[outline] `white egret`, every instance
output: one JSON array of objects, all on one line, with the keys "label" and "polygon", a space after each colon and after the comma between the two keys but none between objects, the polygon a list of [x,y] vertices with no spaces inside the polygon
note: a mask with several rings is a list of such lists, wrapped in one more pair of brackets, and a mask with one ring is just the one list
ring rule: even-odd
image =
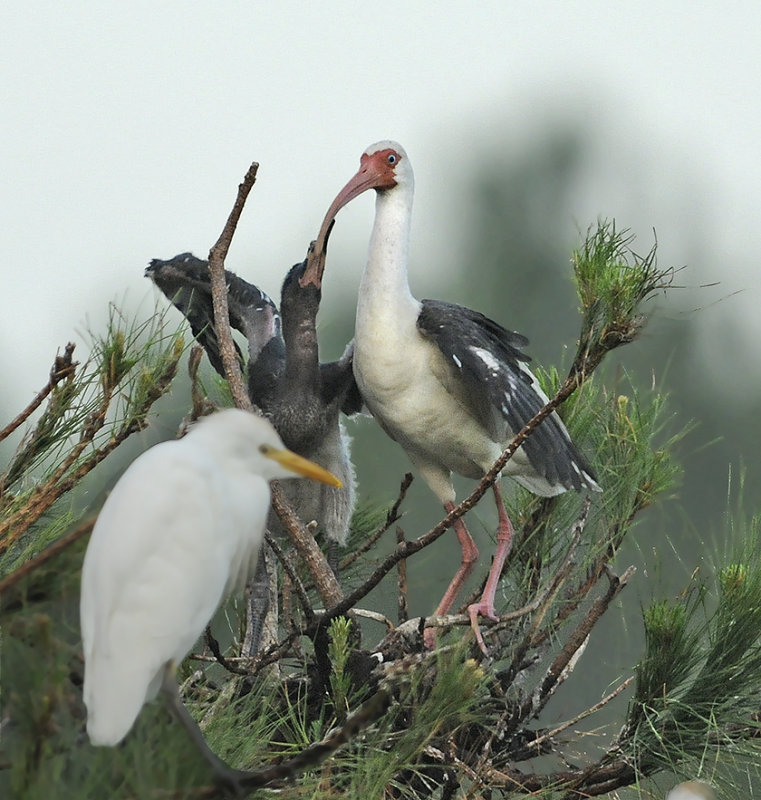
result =
[{"label": "white egret", "polygon": [[222,782],[234,786],[243,772],[232,770],[211,751],[193,719],[181,703],[174,672],[229,592],[241,589],[258,556],[270,503],[269,480],[300,474],[328,484],[341,485],[330,472],[284,448],[281,440],[268,420],[237,409],[227,409],[197,422],[183,439],[157,444],[137,458],[118,481],[96,521],[83,564],[80,612],[85,661],[84,688],[88,734],[93,745],[116,745],[128,733],[144,703],[163,690],[171,712],[185,727]]}]

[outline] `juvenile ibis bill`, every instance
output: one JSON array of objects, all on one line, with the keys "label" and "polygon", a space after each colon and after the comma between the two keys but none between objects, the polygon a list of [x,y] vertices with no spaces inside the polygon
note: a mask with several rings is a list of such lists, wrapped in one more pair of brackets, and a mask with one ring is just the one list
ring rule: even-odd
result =
[{"label": "juvenile ibis bill", "polygon": [[241,588],[258,556],[270,503],[269,480],[299,474],[337,486],[339,481],[326,470],[287,450],[271,424],[260,416],[231,408],[198,421],[183,439],[165,442],[150,448],[133,462],[114,487],[96,521],[83,563],[80,609],[85,664],[84,691],[89,739],[95,745],[115,745],[129,732],[143,704],[162,690],[173,715],[181,722],[222,783],[234,787],[243,773],[231,769],[211,751],[194,721],[181,703],[174,672],[228,593]]},{"label": "juvenile ibis bill", "polygon": [[[448,513],[456,505],[451,473],[480,480],[518,432],[548,401],[526,364],[529,358],[522,350],[529,340],[474,311],[451,303],[413,298],[408,283],[408,253],[414,189],[413,169],[405,150],[394,141],[383,141],[370,146],[361,156],[360,169],[335,198],[325,220],[332,220],[342,207],[366,190],[376,189],[376,209],[367,262],[359,286],[353,361],[355,379],[366,406],[390,437],[399,443]],[[574,445],[558,414],[552,414],[537,427],[502,471],[536,495],[553,496],[570,489],[599,491],[592,469]],[[472,625],[482,650],[486,651],[478,625],[478,614],[496,621],[494,602],[498,582],[514,533],[496,483],[493,487],[499,518],[496,551],[481,600],[468,608]],[[462,519],[453,524],[462,549],[462,562],[435,612],[438,616],[447,613],[478,558],[478,550]]]},{"label": "juvenile ibis bill", "polygon": [[[349,440],[339,416],[341,410],[348,414],[359,412],[361,404],[352,372],[350,349],[339,361],[320,364],[315,323],[321,297],[321,271],[317,272],[305,260],[290,270],[283,283],[280,312],[267,294],[230,271],[225,272],[231,326],[245,335],[248,345],[247,385],[250,399],[272,423],[289,449],[319,464],[337,476],[342,484],[340,488],[289,479],[282,484],[287,500],[304,523],[315,521],[330,543],[345,545],[355,500],[355,476],[349,453]],[[224,374],[214,320],[208,263],[187,252],[168,260],[153,259],[145,273],[188,319],[192,330],[219,374]],[[274,513],[270,515],[269,530],[276,534],[280,532],[280,521]]]}]

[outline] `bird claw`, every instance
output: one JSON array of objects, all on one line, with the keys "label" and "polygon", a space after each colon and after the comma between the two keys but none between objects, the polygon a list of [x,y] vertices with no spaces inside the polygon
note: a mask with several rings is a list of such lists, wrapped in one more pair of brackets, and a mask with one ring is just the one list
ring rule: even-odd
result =
[{"label": "bird claw", "polygon": [[[493,622],[497,622],[501,619],[497,614],[493,603],[482,600],[478,603],[475,603],[468,606],[468,612],[470,619],[471,626],[479,646],[484,655],[489,656],[489,652],[485,644],[480,628],[478,620],[479,615],[484,617]],[[431,626],[426,628],[423,635],[424,645],[427,650],[434,650],[437,636],[437,631],[435,627]]]},{"label": "bird claw", "polygon": [[478,621],[478,616],[481,615],[494,622],[500,621],[496,614],[494,605],[483,601],[473,604],[468,607],[468,612],[471,623],[471,627],[475,635],[477,643],[484,655],[489,656],[489,652],[484,642]]}]

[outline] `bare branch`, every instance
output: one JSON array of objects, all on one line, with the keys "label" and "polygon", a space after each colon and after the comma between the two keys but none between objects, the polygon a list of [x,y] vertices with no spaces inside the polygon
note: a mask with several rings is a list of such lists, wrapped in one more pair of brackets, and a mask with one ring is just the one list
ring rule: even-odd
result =
[{"label": "bare branch", "polygon": [[618,696],[631,685],[634,680],[634,676],[630,676],[611,692],[598,702],[569,720],[543,734],[532,741],[529,746],[533,748],[537,748],[537,754],[539,754],[539,745],[552,739],[570,727],[598,711]]},{"label": "bare branch", "polygon": [[233,342],[229,319],[227,288],[224,272],[225,268],[225,260],[247,198],[255,182],[259,164],[253,162],[239,187],[235,202],[225,225],[217,241],[209,251],[209,266],[215,326],[219,342],[221,355],[226,377],[236,406],[241,409],[252,411],[252,405],[245,388]]},{"label": "bare branch", "polygon": [[407,472],[401,482],[399,493],[396,500],[389,510],[383,525],[365,539],[362,545],[342,560],[339,566],[342,571],[355,562],[366,552],[373,548],[382,535],[397,521],[401,518],[400,507],[413,480],[413,475]]},{"label": "bare branch", "polygon": [[593,627],[607,609],[612,601],[626,585],[635,570],[631,566],[619,578],[608,568],[609,586],[607,592],[601,597],[596,598],[588,612],[567,639],[561,651],[551,664],[533,696],[524,709],[522,715],[524,719],[537,714],[545,704],[558,685],[568,674],[569,666],[579,650],[584,646]]},{"label": "bare branch", "polygon": [[278,482],[272,482],[272,505],[285,529],[313,577],[318,592],[325,606],[329,607],[340,602],[343,596],[341,588],[324,555],[311,534],[299,519],[285,498]]},{"label": "bare branch", "polygon": [[[408,611],[407,590],[407,577],[406,560],[402,558],[397,565],[398,577],[398,623],[404,623],[409,617]],[[400,545],[405,542],[404,531],[399,525],[397,528],[397,544]]]},{"label": "bare branch", "polygon": [[205,639],[217,663],[218,663],[228,671],[233,674],[242,675],[249,675],[248,670],[240,668],[225,657],[222,653],[218,642],[212,633],[210,625],[207,625],[204,632]]},{"label": "bare branch", "polygon": [[79,363],[72,361],[72,355],[76,345],[72,343],[68,343],[65,348],[63,356],[56,355],[48,383],[38,393],[28,406],[4,428],[0,432],[0,441],[4,440],[26,420],[39,406],[56,385],[62,380],[72,378]]},{"label": "bare branch", "polygon": [[282,565],[288,576],[298,595],[306,618],[307,624],[310,624],[314,618],[314,610],[302,582],[294,569],[288,558],[281,548],[276,540],[269,532],[265,532],[265,539]]}]

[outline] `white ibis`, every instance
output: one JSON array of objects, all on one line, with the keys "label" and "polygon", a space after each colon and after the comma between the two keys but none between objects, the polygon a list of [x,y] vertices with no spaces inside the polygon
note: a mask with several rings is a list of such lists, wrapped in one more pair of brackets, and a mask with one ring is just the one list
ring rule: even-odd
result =
[{"label": "white ibis", "polygon": [[[283,284],[281,298],[282,321],[274,302],[262,291],[231,272],[226,271],[230,324],[246,336],[249,353],[247,376],[249,398],[271,421],[288,448],[326,468],[341,480],[341,489],[292,479],[282,484],[286,497],[300,518],[307,523],[315,521],[330,543],[345,545],[355,501],[355,476],[349,453],[349,439],[339,418],[340,411],[350,414],[359,411],[361,404],[352,373],[350,350],[340,361],[320,364],[316,331],[316,318],[321,297],[321,272],[306,274],[307,264],[305,260],[290,270]],[[153,259],[145,273],[188,319],[192,330],[219,374],[224,374],[214,322],[208,263],[187,252],[168,260]],[[270,519],[270,532],[279,533],[281,523],[273,513]]]},{"label": "white ibis", "polygon": [[182,440],[164,442],[147,450],[126,470],[107,499],[93,529],[83,564],[80,612],[85,661],[84,686],[88,735],[94,745],[115,745],[128,733],[145,702],[163,690],[171,712],[185,727],[221,782],[234,786],[242,773],[232,770],[213,753],[180,700],[174,675],[177,664],[183,659],[227,594],[241,587],[258,556],[270,502],[269,481],[296,473],[337,486],[339,481],[323,468],[285,449],[271,424],[260,416],[230,408],[200,420]]},{"label": "white ibis", "polygon": [[[369,147],[361,157],[360,169],[335,198],[325,220],[332,220],[343,205],[368,189],[376,189],[376,210],[367,263],[361,279],[356,316],[353,370],[363,401],[389,436],[400,444],[447,512],[455,507],[452,472],[478,480],[487,472],[513,437],[548,401],[525,364],[530,358],[521,351],[529,341],[479,313],[451,303],[413,298],[408,285],[408,252],[414,189],[413,169],[404,148],[392,141],[383,141]],[[591,467],[575,447],[559,417],[555,413],[540,424],[502,471],[533,493],[543,496],[554,496],[569,489],[600,491]],[[496,588],[512,539],[512,528],[496,483],[493,488],[499,516],[496,552],[481,600],[468,609],[480,647],[485,650],[478,624],[478,614],[497,620],[494,604]],[[460,566],[435,613],[445,615],[475,564],[479,553],[462,519],[453,524],[463,552]]]}]

